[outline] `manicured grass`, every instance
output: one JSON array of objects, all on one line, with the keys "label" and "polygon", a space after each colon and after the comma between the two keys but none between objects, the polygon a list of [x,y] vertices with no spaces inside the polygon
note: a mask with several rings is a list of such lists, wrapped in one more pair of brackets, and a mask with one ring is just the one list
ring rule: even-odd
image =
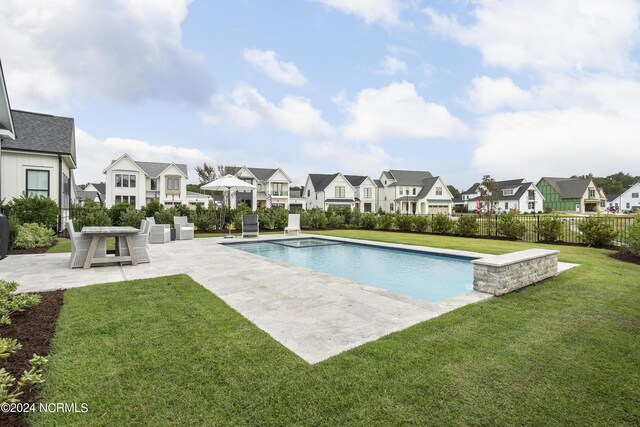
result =
[{"label": "manicured grass", "polygon": [[[313,366],[307,364],[185,275],[72,289],[66,292],[47,369],[43,400],[47,402],[88,402],[89,414],[34,414],[33,425],[255,425],[638,425],[640,415],[640,267],[608,258],[609,251],[578,247],[559,247],[562,260],[584,264],[541,285],[460,309],[357,348]],[[541,246],[522,243],[383,232],[341,231],[324,234],[497,253]]]},{"label": "manicured grass", "polygon": [[[49,249],[46,253],[71,253],[71,241],[67,238],[57,238],[56,244]],[[115,238],[107,238],[107,250],[115,250]]]}]

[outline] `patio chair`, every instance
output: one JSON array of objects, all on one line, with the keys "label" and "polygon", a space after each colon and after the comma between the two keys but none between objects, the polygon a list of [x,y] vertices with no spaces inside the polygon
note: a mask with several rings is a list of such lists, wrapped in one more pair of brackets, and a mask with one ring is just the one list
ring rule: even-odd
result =
[{"label": "patio chair", "polygon": [[188,222],[188,218],[185,216],[174,216],[174,224],[176,231],[176,240],[189,240],[194,239],[194,224]]},{"label": "patio chair", "polygon": [[259,227],[258,214],[246,214],[242,216],[242,236],[244,239],[245,235],[252,235],[258,237],[259,235]]},{"label": "patio chair", "polygon": [[[134,248],[138,263],[150,263],[150,258],[148,250],[149,238],[152,225],[149,220],[144,220],[141,222],[140,233],[131,236],[133,247]],[[125,238],[119,238],[117,244],[117,251],[119,256],[129,256],[130,252]]]},{"label": "patio chair", "polygon": [[[75,231],[72,220],[68,220],[66,224],[71,244],[71,254],[69,266],[71,268],[83,268],[92,239],[91,237],[85,236],[80,233]],[[95,254],[95,257],[103,258],[106,257],[106,237],[101,237],[98,242]]]},{"label": "patio chair", "polygon": [[154,217],[149,217],[145,219],[148,221],[150,227],[149,236],[149,243],[154,244],[163,244],[171,240],[171,232],[169,224],[156,224]]},{"label": "patio chair", "polygon": [[286,234],[291,231],[296,231],[299,235],[301,231],[300,224],[300,214],[289,214],[288,217],[288,224],[284,229],[284,234]]}]

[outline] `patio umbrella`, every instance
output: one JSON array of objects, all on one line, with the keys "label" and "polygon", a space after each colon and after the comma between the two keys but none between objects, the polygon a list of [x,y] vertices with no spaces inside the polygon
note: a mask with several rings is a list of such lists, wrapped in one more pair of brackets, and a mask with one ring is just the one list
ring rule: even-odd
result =
[{"label": "patio umbrella", "polygon": [[[240,179],[232,175],[228,174],[209,183],[203,185],[201,189],[209,190],[222,191],[227,191],[229,194],[229,205],[230,207],[231,193],[233,191],[242,191],[251,190],[256,188],[256,186]],[[230,224],[229,226],[229,235],[226,237],[231,237],[230,228]]]}]

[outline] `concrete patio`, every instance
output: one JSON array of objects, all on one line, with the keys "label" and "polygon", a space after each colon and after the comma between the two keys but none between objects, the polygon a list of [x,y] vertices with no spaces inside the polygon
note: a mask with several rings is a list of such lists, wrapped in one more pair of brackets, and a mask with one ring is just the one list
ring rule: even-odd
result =
[{"label": "concrete patio", "polygon": [[[309,363],[316,363],[349,349],[463,306],[490,298],[489,294],[472,291],[438,303],[427,302],[293,265],[285,264],[219,244],[226,240],[222,238],[205,238],[150,246],[151,263],[134,266],[107,266],[88,269],[68,269],[69,254],[46,254],[11,256],[0,263],[0,279],[19,282],[21,291],[30,292],[43,291],[127,280],[142,279],[177,274],[187,274],[216,295],[284,346]],[[486,256],[477,253],[381,243],[375,245],[477,257]],[[284,238],[270,234],[259,239]]]}]

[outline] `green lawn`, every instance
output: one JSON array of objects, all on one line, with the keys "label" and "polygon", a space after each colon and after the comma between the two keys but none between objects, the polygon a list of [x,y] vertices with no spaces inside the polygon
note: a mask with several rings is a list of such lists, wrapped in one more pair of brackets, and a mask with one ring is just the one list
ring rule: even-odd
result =
[{"label": "green lawn", "polygon": [[[33,425],[167,425],[479,425],[639,425],[640,413],[640,266],[609,259],[609,251],[578,247],[555,247],[561,249],[561,259],[584,264],[543,284],[485,302],[470,305],[334,357],[316,365],[308,365],[185,275],[72,289],[66,292],[47,370],[43,399],[47,402],[88,402],[89,414],[34,414]],[[342,231],[324,234],[497,253],[541,246],[522,243],[383,232]]]}]

